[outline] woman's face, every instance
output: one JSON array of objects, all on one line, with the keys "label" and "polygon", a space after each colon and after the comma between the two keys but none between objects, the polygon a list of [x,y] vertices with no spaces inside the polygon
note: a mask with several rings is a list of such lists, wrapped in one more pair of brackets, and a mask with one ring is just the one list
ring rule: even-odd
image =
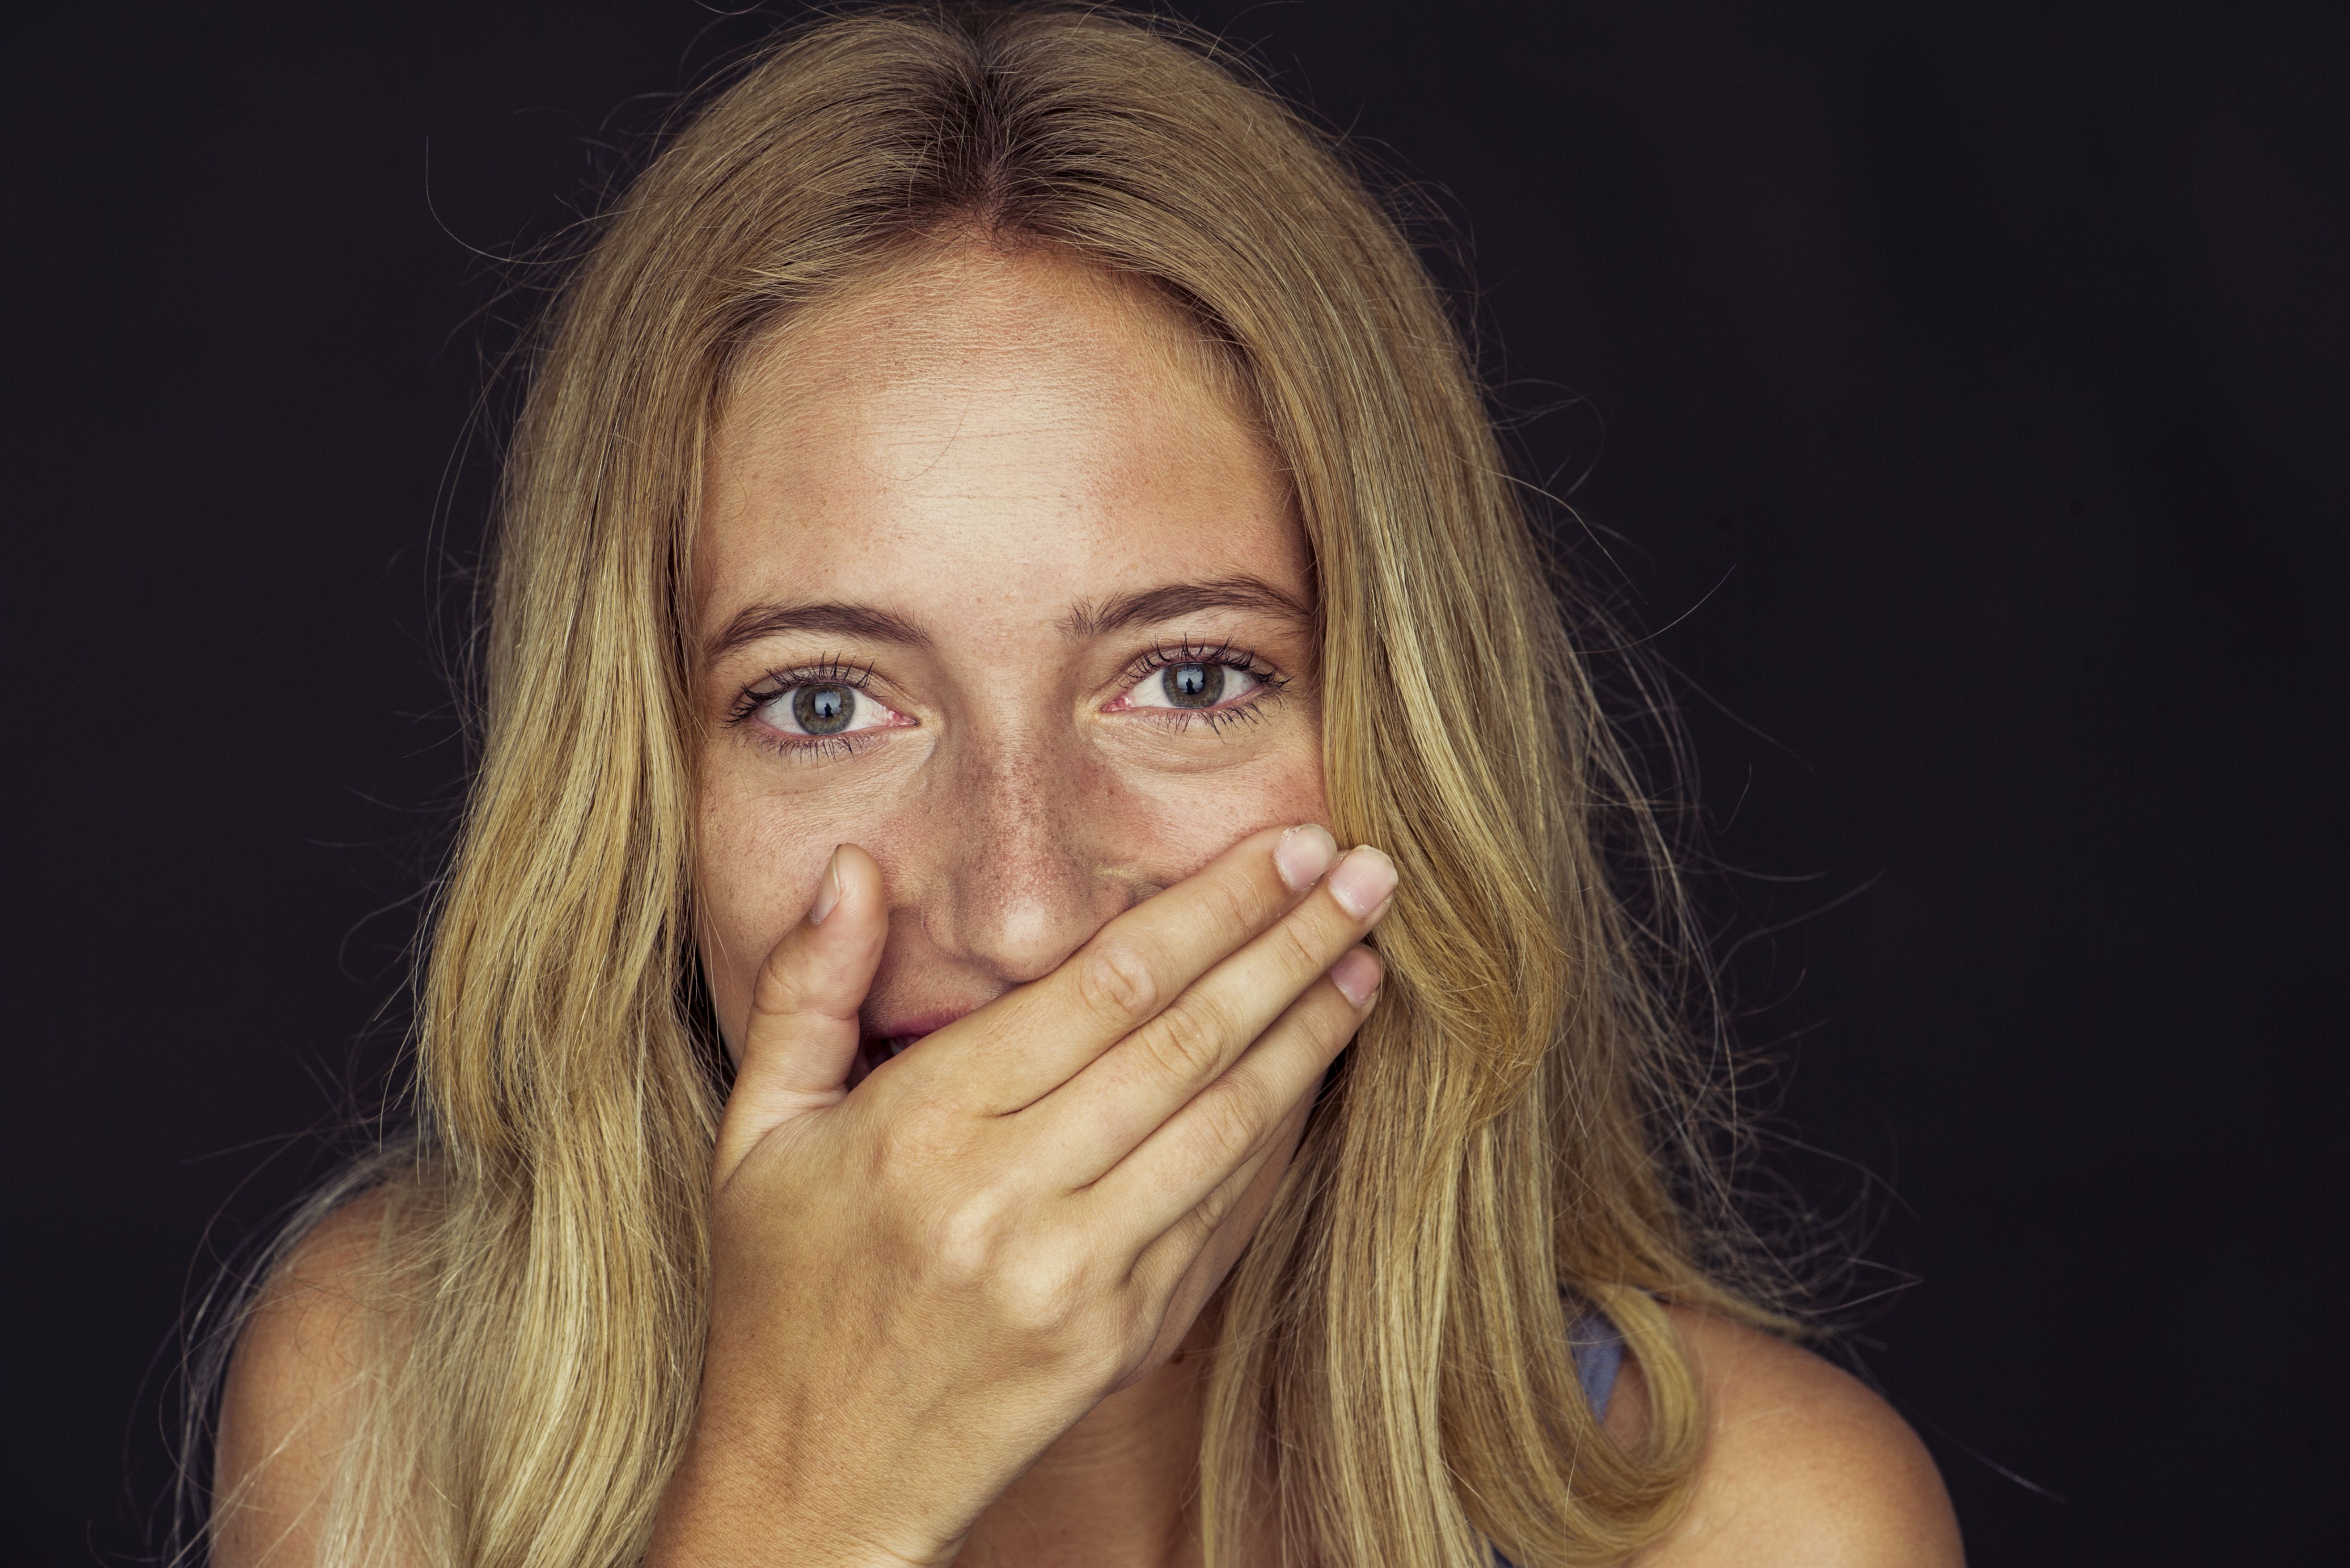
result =
[{"label": "woman's face", "polygon": [[738,1051],[760,962],[806,910],[835,846],[858,843],[882,867],[891,910],[888,945],[861,1020],[870,1061],[1054,969],[1104,923],[1259,828],[1325,816],[1308,554],[1274,458],[1181,320],[1142,290],[1050,254],[958,253],[794,320],[743,367],[711,449],[695,558],[699,696],[706,725],[696,861],[702,953],[729,1051]]}]

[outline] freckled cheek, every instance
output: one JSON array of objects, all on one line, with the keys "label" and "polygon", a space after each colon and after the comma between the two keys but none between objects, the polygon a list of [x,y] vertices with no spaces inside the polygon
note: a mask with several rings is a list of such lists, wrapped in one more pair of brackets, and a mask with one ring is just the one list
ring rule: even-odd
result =
[{"label": "freckled cheek", "polygon": [[723,776],[708,780],[700,811],[695,880],[703,960],[719,1019],[731,1038],[746,1017],[760,967],[772,950],[805,916],[837,844],[854,843],[870,846],[887,836],[886,813],[858,809],[847,791],[826,796],[798,795],[781,799],[754,789],[734,787]]},{"label": "freckled cheek", "polygon": [[1094,798],[1092,839],[1128,846],[1127,858],[1150,881],[1163,887],[1192,875],[1237,841],[1264,828],[1326,820],[1327,814],[1318,744],[1301,744],[1225,771],[1188,774],[1139,769],[1119,772]]}]

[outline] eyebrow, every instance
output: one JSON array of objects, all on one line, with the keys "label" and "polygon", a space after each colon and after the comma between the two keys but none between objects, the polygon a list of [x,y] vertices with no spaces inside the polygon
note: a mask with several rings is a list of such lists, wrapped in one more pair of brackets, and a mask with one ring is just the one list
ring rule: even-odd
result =
[{"label": "eyebrow", "polygon": [[899,615],[868,607],[835,602],[806,604],[766,604],[751,606],[737,613],[705,648],[704,662],[712,664],[743,646],[783,632],[809,631],[914,647],[927,647],[931,639],[919,627]]},{"label": "eyebrow", "polygon": [[[1086,639],[1139,625],[1154,624],[1213,608],[1237,608],[1269,612],[1304,627],[1313,620],[1308,607],[1260,576],[1239,575],[1201,582],[1171,584],[1119,596],[1102,602],[1080,601],[1058,622],[1063,633],[1074,639]],[[929,647],[931,639],[918,625],[897,614],[870,607],[838,602],[771,603],[750,606],[736,614],[705,648],[704,662],[713,664],[743,647],[771,636],[795,632],[815,632],[916,648]]]},{"label": "eyebrow", "polygon": [[1080,600],[1060,622],[1065,633],[1074,638],[1087,638],[1138,625],[1153,624],[1212,608],[1241,608],[1273,613],[1303,627],[1311,623],[1312,614],[1306,606],[1264,579],[1248,574],[1200,582],[1171,584],[1114,597],[1098,605]]}]

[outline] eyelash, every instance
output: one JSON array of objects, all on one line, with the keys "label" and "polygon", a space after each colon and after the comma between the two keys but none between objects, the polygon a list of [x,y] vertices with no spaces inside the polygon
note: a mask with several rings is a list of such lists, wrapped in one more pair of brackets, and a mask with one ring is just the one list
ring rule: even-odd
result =
[{"label": "eyelash", "polygon": [[858,742],[879,732],[857,732],[827,736],[794,735],[750,722],[759,709],[785,691],[803,685],[839,685],[864,691],[873,668],[828,658],[815,664],[771,671],[738,694],[725,717],[731,728],[748,728],[754,741],[770,750],[795,760],[819,761],[849,755],[858,749]]},{"label": "eyelash", "polygon": [[1211,645],[1189,643],[1162,645],[1148,651],[1130,663],[1126,672],[1129,690],[1160,670],[1183,664],[1213,664],[1237,670],[1261,683],[1240,705],[1219,709],[1139,709],[1133,711],[1180,733],[1196,721],[1207,723],[1212,733],[1233,722],[1253,722],[1264,718],[1263,709],[1288,683],[1288,679],[1252,652],[1227,642]]},{"label": "eyelash", "polygon": [[[1137,709],[1131,713],[1180,733],[1198,721],[1216,733],[1230,724],[1261,721],[1265,704],[1278,698],[1289,679],[1250,651],[1228,643],[1209,645],[1187,642],[1153,647],[1130,662],[1125,672],[1128,691],[1166,668],[1189,664],[1214,664],[1242,671],[1261,683],[1241,704],[1221,709]],[[794,735],[750,723],[759,708],[796,686],[835,684],[863,691],[872,674],[872,667],[827,659],[812,665],[771,671],[736,696],[724,720],[730,728],[750,727],[754,740],[768,749],[796,760],[821,761],[853,754],[865,738],[879,732],[857,732],[829,736]]]}]

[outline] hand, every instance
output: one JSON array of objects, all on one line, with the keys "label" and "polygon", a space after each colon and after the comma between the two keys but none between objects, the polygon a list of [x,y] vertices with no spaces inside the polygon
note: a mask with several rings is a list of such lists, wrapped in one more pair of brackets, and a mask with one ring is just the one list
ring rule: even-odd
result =
[{"label": "hand", "polygon": [[1378,960],[1357,943],[1387,911],[1396,879],[1391,862],[1366,846],[1339,860],[1328,833],[1312,826],[1253,836],[1200,873],[1115,919],[1055,971],[922,1039],[848,1091],[860,1007],[882,954],[887,918],[879,868],[854,846],[837,849],[811,916],[781,941],[764,964],[713,1164],[712,1318],[697,1423],[686,1458],[664,1499],[650,1563],[769,1561],[787,1543],[793,1563],[946,1563],[985,1507],[1106,1395],[1147,1374],[1180,1339],[1215,1282],[1191,1278],[1206,1244],[1274,1153],[1377,997]]}]

